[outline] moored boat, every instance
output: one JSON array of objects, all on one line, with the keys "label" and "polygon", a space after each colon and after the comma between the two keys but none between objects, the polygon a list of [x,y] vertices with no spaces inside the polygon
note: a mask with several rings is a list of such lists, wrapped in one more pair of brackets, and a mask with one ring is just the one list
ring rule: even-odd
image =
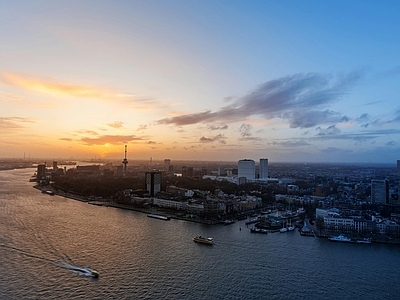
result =
[{"label": "moored boat", "polygon": [[349,242],[353,241],[349,238],[343,235],[338,235],[340,236],[332,236],[328,238],[330,241],[339,242]]},{"label": "moored boat", "polygon": [[257,217],[253,217],[249,219],[245,222],[245,225],[248,225],[259,222],[259,218],[256,216]]},{"label": "moored boat", "polygon": [[327,238],[331,241],[340,242],[352,243],[357,244],[371,244],[372,240],[371,238],[349,238],[343,235],[338,235],[340,236],[332,236],[329,238]]},{"label": "moored boat", "polygon": [[170,217],[165,216],[156,214],[148,214],[147,217],[158,219],[163,220],[170,220]]},{"label": "moored boat", "polygon": [[42,190],[42,194],[43,193],[50,195],[55,195],[54,191],[50,190]]},{"label": "moored boat", "polygon": [[360,238],[362,239],[356,239],[351,241],[358,244],[370,244],[372,243],[372,239],[370,238]]},{"label": "moored boat", "polygon": [[260,228],[251,228],[250,231],[252,233],[256,233],[267,234],[268,232],[268,230]]},{"label": "moored boat", "polygon": [[230,225],[236,222],[232,220],[225,220],[223,223],[223,225]]},{"label": "moored boat", "polygon": [[207,237],[209,238],[204,237],[200,235],[201,236],[195,236],[193,239],[194,242],[201,243],[205,244],[212,245],[214,241],[213,238]]}]

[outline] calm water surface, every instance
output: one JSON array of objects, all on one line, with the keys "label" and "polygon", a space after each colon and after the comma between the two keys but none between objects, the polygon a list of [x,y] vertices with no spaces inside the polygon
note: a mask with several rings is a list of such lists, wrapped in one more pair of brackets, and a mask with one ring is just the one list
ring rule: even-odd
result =
[{"label": "calm water surface", "polygon": [[[91,205],[70,199],[42,194],[28,181],[34,169],[0,171],[0,299],[305,299],[397,299],[400,292],[400,247],[388,245],[363,245],[332,243],[327,240],[300,236],[297,231],[284,234],[279,233],[264,235],[250,234],[243,221],[227,226],[209,226],[177,220],[163,221],[149,218],[141,213]],[[215,245],[211,246],[197,244],[192,241],[192,237],[199,234],[215,238]],[[86,268],[96,269],[100,274],[99,280],[85,275]]]}]

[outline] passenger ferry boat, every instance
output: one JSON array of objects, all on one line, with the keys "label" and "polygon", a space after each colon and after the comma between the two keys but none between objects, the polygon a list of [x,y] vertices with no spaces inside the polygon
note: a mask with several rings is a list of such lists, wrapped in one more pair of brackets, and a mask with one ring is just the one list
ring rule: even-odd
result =
[{"label": "passenger ferry boat", "polygon": [[351,239],[343,235],[338,235],[340,236],[332,236],[328,238],[330,241],[341,242],[351,242]]},{"label": "passenger ferry boat", "polygon": [[372,240],[371,238],[349,238],[343,235],[338,235],[340,236],[333,236],[327,239],[331,240],[329,241],[342,242],[359,244],[371,244]]},{"label": "passenger ferry boat", "polygon": [[200,236],[195,236],[193,239],[194,242],[208,244],[208,245],[212,245],[214,241],[213,238],[208,238]]}]

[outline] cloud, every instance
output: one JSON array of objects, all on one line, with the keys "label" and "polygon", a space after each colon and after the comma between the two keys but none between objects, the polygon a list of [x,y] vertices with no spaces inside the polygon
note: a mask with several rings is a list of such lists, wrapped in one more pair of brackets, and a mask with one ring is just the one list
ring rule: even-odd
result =
[{"label": "cloud", "polygon": [[396,77],[400,75],[400,65],[389,70],[379,73],[376,74],[377,78],[381,78],[385,79],[387,78]]},{"label": "cloud", "polygon": [[223,144],[227,143],[225,141],[226,137],[224,135],[220,134],[219,134],[214,137],[201,137],[199,141],[202,143],[209,143],[218,141],[218,142]]},{"label": "cloud", "polygon": [[334,125],[332,125],[328,127],[325,129],[320,128],[322,127],[317,127],[316,130],[318,131],[317,135],[320,136],[328,136],[337,135],[341,133],[340,129],[339,129]]},{"label": "cloud", "polygon": [[338,149],[340,148],[333,147],[329,147],[325,149],[320,150],[322,151],[321,152],[329,154],[348,154],[353,152],[352,150]]},{"label": "cloud", "polygon": [[122,128],[124,123],[120,121],[118,121],[111,123],[107,124],[108,126],[116,129]]},{"label": "cloud", "polygon": [[[360,126],[365,128],[369,126],[369,125],[378,126],[384,126],[388,124],[399,123],[400,123],[400,109],[398,109],[392,114],[391,114],[390,118],[388,117],[385,118],[387,119],[377,119],[368,123],[363,124]],[[369,115],[366,119],[367,120],[369,119]],[[361,121],[363,120],[362,118]],[[358,118],[357,120],[359,120]]]},{"label": "cloud", "polygon": [[245,137],[239,138],[239,141],[259,141],[263,140],[259,137],[254,137],[250,136],[252,137]]},{"label": "cloud", "polygon": [[400,134],[400,130],[396,129],[385,129],[383,130],[367,130],[361,131],[357,133],[344,133],[330,134],[332,135],[327,134],[317,135],[311,139],[322,139],[345,140],[364,141],[374,139],[380,136],[392,135],[396,135]]},{"label": "cloud", "polygon": [[223,130],[228,129],[228,125],[224,124],[222,125],[215,125],[210,124],[206,126],[208,127],[207,128],[210,130]]},{"label": "cloud", "polygon": [[131,94],[116,92],[109,88],[86,85],[78,85],[69,83],[59,82],[52,79],[46,79],[13,72],[2,72],[0,75],[0,81],[6,84],[37,92],[49,94],[55,96],[59,95],[80,98],[88,98],[105,100],[114,102],[117,101],[128,102],[142,105],[146,104],[148,105],[154,103],[154,99],[147,97],[139,97]]},{"label": "cloud", "polygon": [[119,144],[126,143],[133,141],[140,141],[148,139],[145,137],[139,137],[132,135],[128,136],[118,135],[105,135],[95,138],[88,138],[86,137],[81,139],[81,141],[90,146],[95,145],[115,144]]},{"label": "cloud", "polygon": [[7,131],[12,131],[25,128],[27,126],[25,126],[20,123],[35,123],[32,119],[19,117],[0,117],[0,129],[2,133],[6,132]]},{"label": "cloud", "polygon": [[291,147],[289,148],[298,147],[306,146],[310,145],[310,144],[303,140],[286,140],[288,141],[284,141],[278,142],[276,141],[272,142],[272,145],[275,145],[285,147]]},{"label": "cloud", "polygon": [[65,141],[71,142],[69,141],[74,141],[74,139],[70,138],[60,138],[60,140]]},{"label": "cloud", "polygon": [[368,122],[370,118],[370,115],[368,113],[365,113],[361,114],[356,120],[359,122],[364,124],[359,125],[363,128],[367,128],[370,124]]},{"label": "cloud", "polygon": [[[292,75],[273,80],[268,81],[260,85],[248,94],[233,101],[228,105],[215,112],[209,110],[202,112],[183,115],[162,119],[157,122],[160,124],[172,124],[180,126],[208,122],[234,122],[245,119],[250,116],[261,116],[267,119],[280,118],[288,121],[292,128],[300,127],[303,128],[317,125],[343,121],[348,118],[340,115],[340,113],[324,109],[323,108],[330,105],[335,102],[341,100],[358,81],[364,76],[364,72],[360,71],[354,71],[347,74],[334,76],[315,73],[299,74]],[[304,118],[311,117],[309,121]]]},{"label": "cloud", "polygon": [[154,141],[148,141],[147,144],[158,144]]},{"label": "cloud", "polygon": [[364,113],[360,115],[357,119],[357,121],[363,122],[368,121],[370,116],[369,115],[368,113]]},{"label": "cloud", "polygon": [[291,128],[308,128],[313,127],[319,124],[330,124],[335,123],[346,122],[349,120],[346,116],[342,116],[340,113],[329,110],[321,111],[312,110],[307,112],[306,110],[302,111],[293,111],[283,115],[289,120]]},{"label": "cloud", "polygon": [[384,145],[389,146],[395,146],[396,145],[396,141],[395,143],[393,140],[388,142]]},{"label": "cloud", "polygon": [[0,101],[11,102],[18,101],[24,99],[24,97],[20,95],[16,94],[13,94],[0,91]]},{"label": "cloud", "polygon": [[140,125],[137,130],[137,131],[146,130],[147,129],[147,125]]},{"label": "cloud", "polygon": [[396,116],[392,119],[386,122],[387,123],[395,123],[400,122],[400,109],[398,110],[394,113],[395,115]]},{"label": "cloud", "polygon": [[239,129],[240,135],[243,137],[251,137],[252,135],[251,131],[252,131],[253,126],[250,124],[242,124]]},{"label": "cloud", "polygon": [[91,130],[80,130],[76,132],[79,134],[86,134],[93,135],[97,136],[99,134],[95,131]]}]

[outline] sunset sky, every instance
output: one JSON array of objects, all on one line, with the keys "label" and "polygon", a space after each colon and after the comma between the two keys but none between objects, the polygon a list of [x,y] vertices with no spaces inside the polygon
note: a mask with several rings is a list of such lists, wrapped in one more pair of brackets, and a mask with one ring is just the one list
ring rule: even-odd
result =
[{"label": "sunset sky", "polygon": [[234,161],[245,158],[255,159],[268,158],[270,162],[361,162],[394,163],[400,156],[400,1],[297,1],[172,0],[112,1],[36,1],[2,0],[0,6],[0,157],[95,158],[123,158],[124,144],[128,145],[128,159],[150,159]]}]

